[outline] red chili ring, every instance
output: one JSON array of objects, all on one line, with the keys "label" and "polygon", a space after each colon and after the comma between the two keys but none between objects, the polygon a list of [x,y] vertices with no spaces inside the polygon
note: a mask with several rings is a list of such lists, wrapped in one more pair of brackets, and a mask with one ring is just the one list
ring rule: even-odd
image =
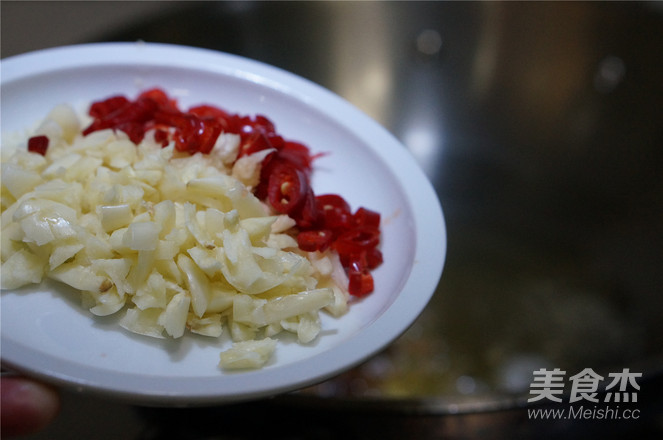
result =
[{"label": "red chili ring", "polygon": [[376,247],[379,243],[380,239],[380,233],[377,229],[359,226],[349,230],[341,234],[334,243],[334,248],[341,254],[351,254],[356,253]]}]

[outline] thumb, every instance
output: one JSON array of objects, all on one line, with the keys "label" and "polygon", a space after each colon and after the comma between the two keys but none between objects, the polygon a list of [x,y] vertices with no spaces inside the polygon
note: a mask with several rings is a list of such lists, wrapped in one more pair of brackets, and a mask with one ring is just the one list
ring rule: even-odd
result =
[{"label": "thumb", "polygon": [[0,384],[1,430],[3,438],[34,433],[43,429],[55,418],[59,410],[60,404],[59,396],[56,390],[46,385],[18,376],[7,376],[3,375]]}]

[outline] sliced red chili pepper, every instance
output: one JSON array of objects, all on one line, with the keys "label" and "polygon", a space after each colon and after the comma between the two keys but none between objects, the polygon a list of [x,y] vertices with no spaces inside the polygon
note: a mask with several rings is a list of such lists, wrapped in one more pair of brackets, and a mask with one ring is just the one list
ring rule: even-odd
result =
[{"label": "sliced red chili pepper", "polygon": [[165,126],[172,127],[179,129],[185,129],[189,123],[186,115],[180,112],[159,109],[154,115],[154,121],[156,124]]},{"label": "sliced red chili pepper", "polygon": [[192,107],[188,110],[188,114],[192,114],[202,118],[227,119],[231,116],[227,112],[217,107],[209,105],[200,105]]},{"label": "sliced red chili pepper", "polygon": [[121,103],[127,98],[119,97],[113,97],[101,102],[94,110],[91,106],[90,113],[98,115],[90,126],[82,132],[86,135],[94,131],[110,128],[123,131],[128,134],[130,138],[134,143],[138,143],[143,139],[145,130],[142,125],[153,119],[155,113],[158,108],[158,103],[149,97],[142,97],[132,102],[128,101],[124,104]]},{"label": "sliced red chili pepper", "polygon": [[123,96],[113,96],[106,99],[92,103],[87,113],[94,118],[103,118],[130,104],[130,100]]},{"label": "sliced red chili pepper", "polygon": [[127,135],[132,142],[136,144],[140,143],[144,137],[145,132],[143,124],[138,122],[128,121],[114,125],[114,129],[122,131],[127,134]]},{"label": "sliced red chili pepper", "polygon": [[236,114],[229,114],[225,120],[224,127],[224,131],[228,133],[236,134],[240,134],[241,130],[240,116]]},{"label": "sliced red chili pepper", "polygon": [[380,213],[376,212],[363,207],[360,207],[353,216],[354,223],[359,226],[364,226],[378,229],[380,225]]},{"label": "sliced red chili pepper", "polygon": [[367,255],[365,251],[360,251],[362,252],[339,254],[340,260],[343,267],[349,270],[353,270],[357,271],[362,270],[368,268]]},{"label": "sliced red chili pepper", "polygon": [[316,196],[317,201],[318,200],[320,208],[324,210],[335,209],[339,210],[343,212],[350,213],[351,211],[350,205],[348,203],[342,196],[335,194],[325,194]]},{"label": "sliced red chili pepper", "polygon": [[198,151],[204,154],[209,154],[215,145],[218,138],[222,131],[222,126],[217,120],[211,119],[200,119],[202,126],[200,130],[197,134],[198,142],[199,144]]},{"label": "sliced red chili pepper", "polygon": [[140,98],[126,106],[108,115],[107,118],[112,122],[118,123],[129,122],[144,123],[153,119],[155,113],[159,107],[158,103],[150,98],[144,97],[145,98]]},{"label": "sliced red chili pepper", "polygon": [[267,138],[271,147],[276,149],[278,150],[282,149],[285,143],[285,141],[283,137],[275,133],[266,133],[265,135]]},{"label": "sliced red chili pepper", "polygon": [[346,200],[340,196],[335,194],[324,194],[316,197],[319,214],[324,227],[329,228],[335,231],[339,231],[344,230],[351,226],[352,216],[350,207]]},{"label": "sliced red chili pepper", "polygon": [[254,130],[258,130],[263,132],[267,134],[270,133],[275,133],[275,126],[271,120],[265,116],[258,114],[254,118],[251,124]]},{"label": "sliced red chili pepper", "polygon": [[383,254],[379,249],[375,248],[371,248],[366,251],[366,260],[368,269],[373,269],[382,264],[383,260]]},{"label": "sliced red chili pepper", "polygon": [[271,120],[266,117],[262,115],[257,115],[253,118],[247,116],[243,116],[238,118],[238,129],[237,133],[242,135],[249,134],[256,132],[261,132],[267,135],[271,134],[275,134],[275,127]]},{"label": "sliced red chili pepper", "polygon": [[143,92],[138,96],[137,100],[145,99],[149,99],[155,102],[161,110],[179,111],[176,99],[171,99],[163,90],[158,88],[153,88],[155,89],[150,89]]},{"label": "sliced red chili pepper", "polygon": [[237,134],[248,134],[254,132],[253,122],[249,116],[237,116],[236,124]]},{"label": "sliced red chili pepper", "polygon": [[363,297],[370,293],[374,290],[374,281],[372,275],[366,268],[362,270],[348,270],[348,277],[349,280],[348,291],[351,295],[358,297]]},{"label": "sliced red chili pepper", "polygon": [[254,188],[254,195],[258,198],[264,201],[268,201],[268,194],[269,180],[273,170],[276,166],[278,164],[278,160],[275,160],[275,154],[273,153],[266,156],[263,160],[261,164],[259,184]]},{"label": "sliced red chili pepper", "polygon": [[175,141],[175,149],[178,151],[193,154],[199,150],[199,144],[196,136],[203,131],[204,127],[202,121],[198,118],[192,115],[180,114],[175,115],[171,115],[172,124],[176,129],[173,138]]},{"label": "sliced red chili pepper", "polygon": [[308,173],[310,172],[312,160],[309,148],[300,143],[290,141],[286,141],[279,151],[278,153],[281,158],[289,161],[302,170]]},{"label": "sliced red chili pepper", "polygon": [[367,227],[356,227],[341,234],[334,243],[334,247],[340,255],[347,255],[358,254],[371,248],[375,247],[379,244],[380,238],[379,230]]},{"label": "sliced red chili pepper", "polygon": [[287,214],[297,209],[304,200],[309,190],[308,183],[305,175],[298,169],[284,162],[280,162],[276,164],[269,177],[269,181],[267,190],[269,203],[276,211],[283,214]]},{"label": "sliced red chili pepper", "polygon": [[317,204],[313,191],[309,186],[303,202],[298,210],[290,214],[295,220],[299,228],[306,229],[316,227],[319,218]]},{"label": "sliced red chili pepper", "polygon": [[39,154],[43,156],[46,154],[49,144],[49,140],[47,136],[43,135],[39,135],[28,138],[27,150],[30,152]]},{"label": "sliced red chili pepper", "polygon": [[310,252],[318,251],[323,252],[331,245],[333,238],[332,232],[329,230],[309,230],[300,232],[297,236],[297,240],[299,248],[305,251]]},{"label": "sliced red chili pepper", "polygon": [[220,121],[210,118],[202,118],[192,114],[181,113],[166,111],[157,111],[154,116],[156,123],[174,127],[176,130],[173,136],[175,143],[175,150],[182,152],[187,152],[191,154],[198,152],[206,154],[210,152],[214,146],[218,137],[223,129]]},{"label": "sliced red chili pepper", "polygon": [[238,130],[237,123],[237,116],[229,113],[224,110],[214,106],[208,105],[199,105],[189,109],[188,113],[203,119],[212,119],[217,121],[222,128],[222,131],[237,134]]},{"label": "sliced red chili pepper", "polygon": [[154,132],[154,136],[155,142],[159,144],[164,147],[168,145],[169,141],[169,134],[167,130],[161,128],[157,128]]},{"label": "sliced red chili pepper", "polygon": [[382,252],[376,248],[369,248],[358,253],[344,254],[339,254],[340,260],[343,267],[351,269],[373,269],[380,265],[383,261]]},{"label": "sliced red chili pepper", "polygon": [[250,133],[242,135],[242,140],[239,149],[238,157],[242,157],[248,155],[264,150],[272,148],[272,147],[267,137],[263,132],[259,131],[255,131]]}]

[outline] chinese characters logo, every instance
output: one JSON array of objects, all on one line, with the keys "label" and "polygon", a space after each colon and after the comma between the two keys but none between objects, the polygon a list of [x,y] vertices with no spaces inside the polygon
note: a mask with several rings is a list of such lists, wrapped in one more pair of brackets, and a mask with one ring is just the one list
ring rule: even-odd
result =
[{"label": "chinese characters logo", "polygon": [[[569,398],[569,403],[585,400],[596,403],[600,402],[598,397],[600,384],[605,381],[609,381],[605,388],[606,393],[603,402],[637,402],[637,391],[641,390],[635,378],[642,377],[642,373],[631,372],[628,368],[624,368],[621,372],[608,374],[608,378],[599,375],[590,368],[586,368],[569,378],[571,386]],[[562,402],[562,398],[565,388],[564,378],[567,372],[557,368],[550,370],[542,368],[533,372],[534,377],[530,387],[530,397],[527,402],[533,402],[545,399],[556,402]]]}]

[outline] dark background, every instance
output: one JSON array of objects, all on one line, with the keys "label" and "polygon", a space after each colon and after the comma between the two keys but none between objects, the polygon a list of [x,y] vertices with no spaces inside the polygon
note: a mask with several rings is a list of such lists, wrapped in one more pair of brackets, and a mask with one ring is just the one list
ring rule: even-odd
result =
[{"label": "dark background", "polygon": [[[661,368],[663,281],[663,2],[18,2],[2,1],[2,57],[56,45],[102,41],[148,41],[198,46],[246,56],[292,71],[338,93],[382,124],[408,147],[434,186],[442,204],[448,228],[448,261],[433,301],[413,327],[388,349],[359,368],[303,393],[235,406],[186,410],[147,409],[66,392],[63,413],[54,426],[39,438],[207,439],[255,438],[269,434],[274,438],[414,438],[483,438],[546,437],[601,438],[641,437],[663,433]],[[533,370],[543,367],[565,369],[572,375],[587,367],[605,375],[627,368],[642,373],[638,421],[532,421],[524,408]],[[254,422],[259,413],[267,425]]]}]

